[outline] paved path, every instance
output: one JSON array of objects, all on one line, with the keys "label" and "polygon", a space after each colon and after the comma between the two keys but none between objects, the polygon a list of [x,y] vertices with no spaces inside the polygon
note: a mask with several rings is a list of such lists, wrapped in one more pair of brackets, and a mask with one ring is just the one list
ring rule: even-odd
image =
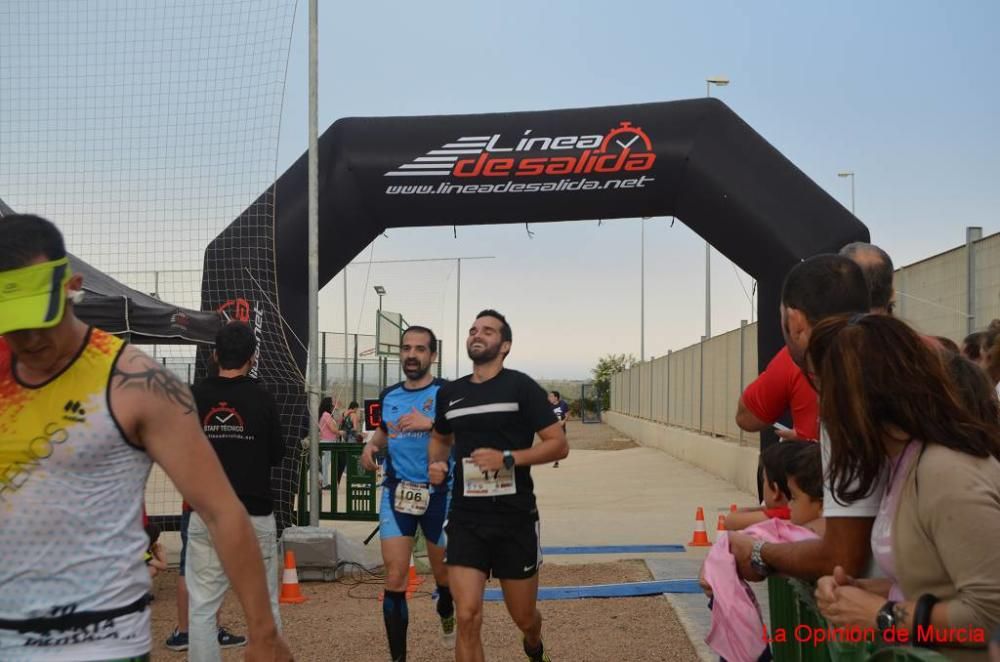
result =
[{"label": "paved path", "polygon": [[[710,539],[715,541],[718,514],[728,511],[730,504],[753,505],[754,498],[711,474],[656,449],[633,447],[620,450],[573,450],[557,469],[549,465],[532,469],[542,521],[542,541],[545,546],[664,544],[686,544],[691,540],[696,508],[703,506]],[[703,642],[711,622],[706,597],[699,595],[669,595],[669,600],[703,660],[717,660]],[[687,547],[685,552],[642,555],[655,579],[694,579],[708,548]],[[632,558],[636,555],[609,554],[589,556],[547,555],[546,560],[551,563],[586,563],[588,559],[605,561],[621,558]],[[371,523],[337,523],[339,530],[352,537],[368,535]],[[767,606],[766,586],[762,584],[757,597]]]},{"label": "paved path", "polygon": [[[612,428],[602,425],[580,426],[579,446],[614,448],[621,450],[575,450],[555,469],[550,464],[532,469],[541,516],[542,543],[546,546],[685,544],[692,539],[696,507],[703,506],[710,539],[715,540],[718,515],[727,511],[730,504],[753,505],[753,496],[706,472],[658,450],[644,447],[634,447]],[[704,660],[716,659],[702,642],[710,624],[710,615],[703,595],[673,595],[667,596]],[[695,577],[708,548],[688,548],[682,553],[642,554],[655,579],[690,579]],[[375,527],[373,522],[323,522],[323,526],[333,526],[353,541],[360,542]],[[608,554],[591,556],[549,555],[545,559],[551,563],[575,564],[635,557],[635,555]],[[368,549],[378,550],[376,537]],[[573,446],[574,428],[571,423],[570,441]],[[761,593],[762,604],[766,605],[766,593]]]}]

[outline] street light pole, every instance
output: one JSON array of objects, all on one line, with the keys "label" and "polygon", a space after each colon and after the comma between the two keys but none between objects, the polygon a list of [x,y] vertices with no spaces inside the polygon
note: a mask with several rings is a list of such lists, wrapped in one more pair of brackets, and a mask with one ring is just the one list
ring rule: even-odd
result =
[{"label": "street light pole", "polygon": [[457,274],[456,297],[456,316],[455,339],[455,379],[457,380],[460,376],[460,363],[459,344],[460,332],[459,332],[461,321],[460,315],[461,293],[461,266],[462,258],[457,258]]},{"label": "street light pole", "polygon": [[641,274],[640,283],[640,361],[644,361],[644,333],[645,329],[644,318],[644,306],[645,302],[644,291],[644,238],[645,218],[641,219],[641,249],[640,270]]},{"label": "street light pole", "polygon": [[307,392],[310,417],[309,434],[309,522],[311,526],[319,526],[320,494],[319,485],[320,471],[319,436],[317,423],[319,416],[320,397],[318,339],[318,281],[319,251],[318,247],[319,217],[318,173],[319,169],[318,136],[318,0],[309,0],[309,24],[308,47],[309,51],[308,92],[308,132],[309,144],[307,162],[307,172],[308,284],[308,341]]},{"label": "street light pole", "polygon": [[849,177],[851,185],[851,213],[856,216],[855,205],[855,173],[852,171],[844,171],[838,173],[838,177],[845,178]]},{"label": "street light pole", "polygon": [[[464,256],[457,257],[410,259],[375,260],[359,263],[352,262],[348,266],[356,265],[363,266],[374,264],[440,262],[456,262],[458,271],[457,275],[456,298],[455,348],[456,354],[455,360],[456,380],[459,376],[460,362],[459,348],[460,344],[460,329],[461,321],[460,317],[461,293],[461,261],[495,259],[495,256]],[[346,328],[346,307],[345,309],[345,330]],[[346,284],[345,286],[345,302],[346,300]],[[345,356],[346,354],[346,339],[345,341]],[[346,278],[346,267],[345,269],[345,280]]]},{"label": "street light pole", "polygon": [[[705,248],[705,339],[711,339],[711,244],[706,240]],[[730,82],[729,78],[722,76],[717,76],[706,79],[706,97],[711,98],[711,86],[714,85],[720,87],[727,86]]]}]

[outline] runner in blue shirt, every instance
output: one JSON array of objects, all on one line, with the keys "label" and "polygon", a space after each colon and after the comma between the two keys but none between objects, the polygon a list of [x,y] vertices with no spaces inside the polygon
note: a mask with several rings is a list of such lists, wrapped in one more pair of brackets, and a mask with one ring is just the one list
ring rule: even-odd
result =
[{"label": "runner in blue shirt", "polygon": [[386,389],[381,395],[381,425],[362,451],[361,464],[367,470],[376,470],[374,455],[387,449],[380,515],[381,548],[387,574],[383,611],[391,658],[395,662],[405,662],[408,613],[406,599],[407,577],[417,526],[421,527],[427,542],[427,550],[438,593],[437,611],[441,619],[443,642],[448,649],[455,646],[455,615],[444,558],[443,527],[447,511],[448,485],[431,486],[428,477],[428,445],[436,409],[436,394],[444,381],[433,377],[429,370],[437,357],[437,340],[433,331],[425,327],[410,326],[401,337],[400,361],[407,380]]}]

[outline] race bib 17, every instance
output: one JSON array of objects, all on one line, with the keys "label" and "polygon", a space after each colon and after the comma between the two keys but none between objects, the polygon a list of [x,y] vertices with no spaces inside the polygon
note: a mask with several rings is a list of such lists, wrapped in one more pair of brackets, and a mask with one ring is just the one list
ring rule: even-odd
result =
[{"label": "race bib 17", "polygon": [[463,494],[467,497],[488,497],[508,495],[512,495],[516,493],[515,475],[512,469],[503,468],[493,471],[482,471],[471,458],[462,458],[464,487]]}]

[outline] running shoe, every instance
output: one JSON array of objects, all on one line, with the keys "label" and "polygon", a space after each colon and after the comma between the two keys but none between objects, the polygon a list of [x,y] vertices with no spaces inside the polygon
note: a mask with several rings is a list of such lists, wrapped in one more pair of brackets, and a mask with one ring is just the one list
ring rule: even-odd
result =
[{"label": "running shoe", "polygon": [[179,652],[188,650],[189,644],[189,636],[187,632],[181,632],[175,627],[172,633],[165,642],[165,646],[170,650]]},{"label": "running shoe", "polygon": [[522,639],[522,644],[526,657],[529,662],[551,662],[551,660],[544,648],[544,644],[542,643],[537,651],[529,651],[525,642]]},{"label": "running shoe", "polygon": [[[220,626],[218,629],[218,641],[220,648],[232,648],[245,646],[247,641],[246,637],[234,634],[230,632],[224,627]],[[185,633],[185,639],[187,636]]]},{"label": "running shoe", "polygon": [[450,650],[455,648],[456,638],[456,620],[454,614],[447,617],[441,617],[442,635],[442,640],[446,649]]}]

